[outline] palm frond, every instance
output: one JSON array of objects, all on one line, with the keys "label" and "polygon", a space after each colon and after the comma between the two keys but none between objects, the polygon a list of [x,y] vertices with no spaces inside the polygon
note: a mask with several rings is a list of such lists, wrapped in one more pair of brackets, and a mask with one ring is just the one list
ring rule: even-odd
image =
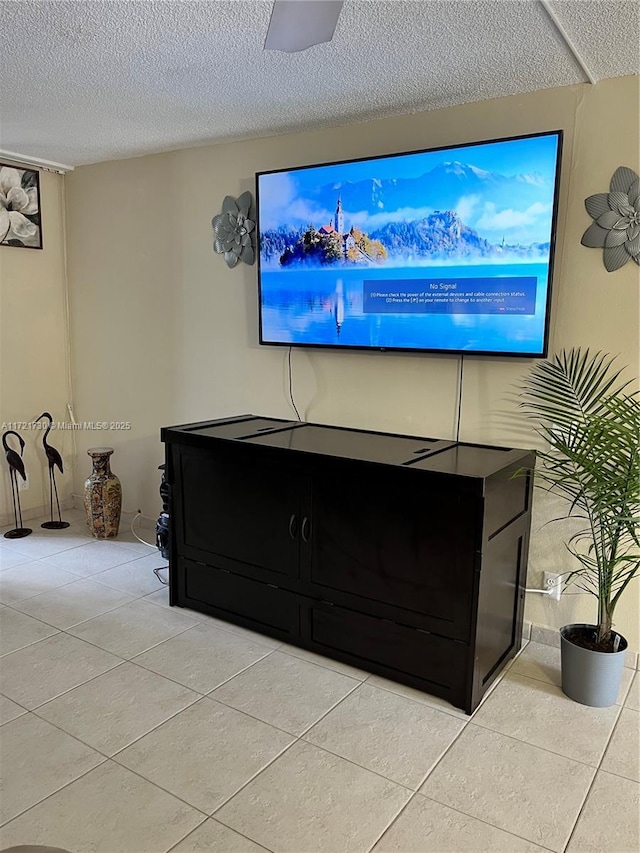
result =
[{"label": "palm frond", "polygon": [[584,524],[565,544],[579,565],[567,577],[598,598],[600,619],[606,618],[609,625],[620,596],[640,570],[640,401],[637,392],[629,391],[632,380],[621,379],[622,370],[614,367],[615,356],[577,348],[559,353],[552,360],[536,364],[521,385],[520,405],[527,417],[535,421],[537,432],[547,444],[546,450],[538,451],[534,482],[537,486],[561,496],[567,503],[567,513],[560,518],[582,519]]}]

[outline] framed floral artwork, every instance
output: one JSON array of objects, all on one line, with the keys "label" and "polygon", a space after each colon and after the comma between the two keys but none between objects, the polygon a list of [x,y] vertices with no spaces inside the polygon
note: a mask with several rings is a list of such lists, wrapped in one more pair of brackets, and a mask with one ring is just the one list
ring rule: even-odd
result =
[{"label": "framed floral artwork", "polygon": [[42,249],[42,234],[40,206],[39,171],[27,168],[20,168],[0,162],[0,246],[7,246],[37,249]]}]

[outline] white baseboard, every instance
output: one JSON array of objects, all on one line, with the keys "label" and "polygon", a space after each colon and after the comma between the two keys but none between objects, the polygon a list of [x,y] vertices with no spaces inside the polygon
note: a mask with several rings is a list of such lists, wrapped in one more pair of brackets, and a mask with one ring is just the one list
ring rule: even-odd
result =
[{"label": "white baseboard", "polygon": [[[22,510],[22,517],[23,523],[30,520],[42,518],[50,515],[50,505],[48,504],[45,506],[40,506],[24,510]],[[14,514],[13,511],[0,515],[0,527],[13,526],[15,522]],[[74,508],[74,502],[72,498],[60,501],[61,513],[63,514],[65,510],[69,510]]]}]

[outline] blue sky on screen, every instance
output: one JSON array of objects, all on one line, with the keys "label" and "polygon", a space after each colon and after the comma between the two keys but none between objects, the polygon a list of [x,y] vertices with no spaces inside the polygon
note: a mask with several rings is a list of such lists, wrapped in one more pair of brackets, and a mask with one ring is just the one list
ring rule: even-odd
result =
[{"label": "blue sky on screen", "polygon": [[[437,210],[454,209],[465,224],[493,243],[527,244],[550,240],[558,140],[556,135],[485,143],[442,150],[292,170],[259,176],[259,213],[261,230],[285,226],[297,228],[313,223],[316,227],[329,222],[333,215],[338,191],[333,188],[347,182],[418,179],[445,163],[460,163],[482,172],[471,175],[468,189],[464,179],[445,184],[434,184],[434,191],[422,198],[408,186],[406,194],[391,207],[372,200],[359,204],[357,210],[345,209],[345,220],[370,232],[387,223],[422,219]],[[503,177],[498,190],[492,177],[496,175]],[[438,194],[441,186],[445,187],[442,198]]]}]

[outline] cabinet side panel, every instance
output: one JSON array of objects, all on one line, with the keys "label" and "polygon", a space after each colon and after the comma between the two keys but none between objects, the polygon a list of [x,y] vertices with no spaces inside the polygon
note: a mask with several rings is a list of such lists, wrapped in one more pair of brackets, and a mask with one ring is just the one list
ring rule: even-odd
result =
[{"label": "cabinet side panel", "polygon": [[528,516],[509,526],[487,544],[483,556],[480,580],[475,655],[474,690],[477,702],[506,661],[520,649],[522,624],[521,587],[526,570],[528,538]]}]

